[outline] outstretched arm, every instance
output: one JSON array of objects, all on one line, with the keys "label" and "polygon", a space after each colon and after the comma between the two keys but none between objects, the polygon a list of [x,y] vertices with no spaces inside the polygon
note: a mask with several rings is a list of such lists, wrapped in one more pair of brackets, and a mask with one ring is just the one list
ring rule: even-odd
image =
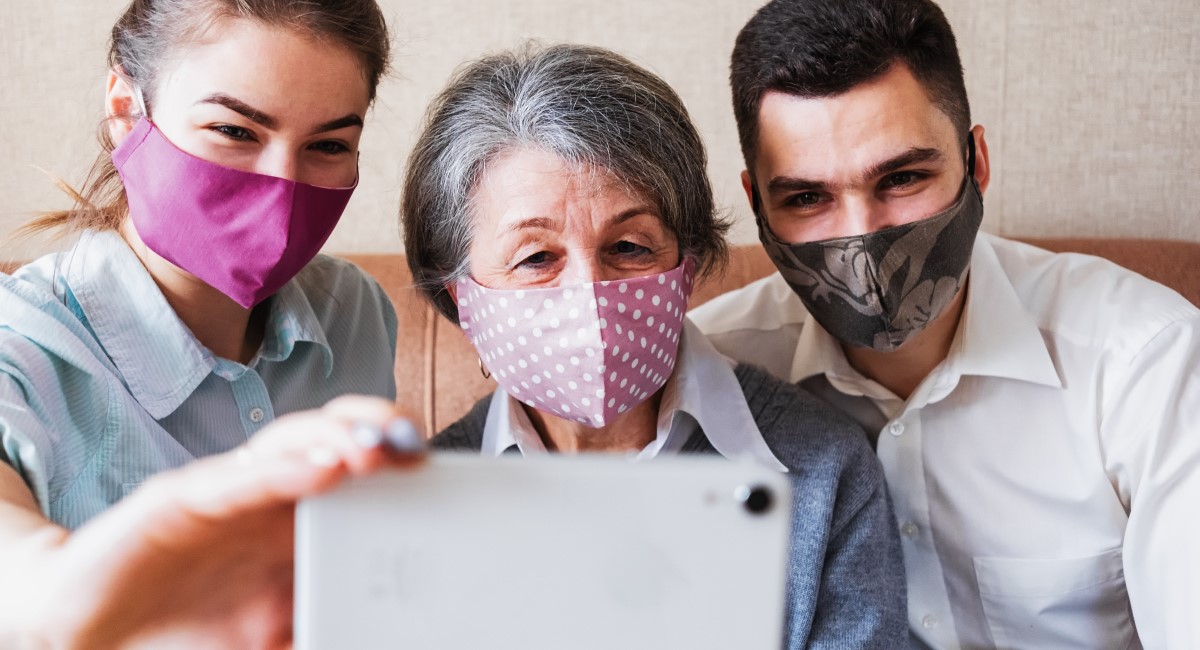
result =
[{"label": "outstretched arm", "polygon": [[0,646],[7,648],[290,647],[294,504],[300,499],[327,489],[349,476],[368,474],[386,463],[409,464],[420,461],[420,453],[398,454],[374,432],[391,430],[399,437],[398,446],[418,451],[420,439],[410,425],[401,422],[388,401],[363,398],[340,398],[320,410],[281,418],[239,449],[157,475],[125,499],[72,533],[45,520],[17,472],[0,464],[0,544],[6,549],[4,579],[0,584]]}]

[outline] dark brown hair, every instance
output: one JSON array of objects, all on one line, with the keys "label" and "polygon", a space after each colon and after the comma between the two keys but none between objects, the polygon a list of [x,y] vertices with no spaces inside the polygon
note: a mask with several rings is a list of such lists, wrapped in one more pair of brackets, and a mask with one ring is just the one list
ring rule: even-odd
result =
[{"label": "dark brown hair", "polygon": [[964,149],[970,124],[970,113],[961,64],[953,31],[940,8],[929,0],[774,0],[760,9],[743,28],[737,37],[731,60],[730,76],[734,111],[747,170],[754,170],[762,95],[771,90],[806,98],[835,96],[881,76],[897,64],[906,66],[924,89],[931,101],[952,120]]}]

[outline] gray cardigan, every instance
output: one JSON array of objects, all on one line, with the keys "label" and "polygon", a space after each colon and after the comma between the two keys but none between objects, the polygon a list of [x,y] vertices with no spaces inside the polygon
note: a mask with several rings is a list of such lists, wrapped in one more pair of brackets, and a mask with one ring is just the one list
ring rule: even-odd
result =
[{"label": "gray cardigan", "polygon": [[[742,364],[734,370],[759,428],[769,448],[788,469],[793,488],[792,545],[788,580],[788,609],[784,634],[788,650],[807,648],[896,648],[908,646],[905,575],[898,534],[882,470],[861,429],[840,413],[800,387],[775,379],[756,367]],[[477,403],[470,412],[432,439],[432,448],[448,450],[479,450],[491,396]],[[696,432],[685,444],[681,453],[717,453],[701,430]]]}]

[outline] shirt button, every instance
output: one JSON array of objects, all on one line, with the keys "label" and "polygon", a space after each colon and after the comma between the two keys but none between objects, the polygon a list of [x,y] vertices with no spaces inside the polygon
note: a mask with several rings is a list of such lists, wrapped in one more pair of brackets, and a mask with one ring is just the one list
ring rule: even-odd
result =
[{"label": "shirt button", "polygon": [[903,422],[897,420],[892,422],[888,426],[888,431],[894,436],[899,436],[903,434],[905,429],[905,426]]},{"label": "shirt button", "polygon": [[900,531],[903,536],[907,538],[915,538],[919,532],[918,526],[914,522],[908,521],[901,524]]},{"label": "shirt button", "polygon": [[938,620],[935,616],[931,615],[926,615],[922,620],[922,626],[927,629],[932,629],[938,625]]},{"label": "shirt button", "polygon": [[263,409],[258,407],[254,407],[248,412],[248,416],[252,423],[257,423],[261,422],[264,418],[265,414]]}]

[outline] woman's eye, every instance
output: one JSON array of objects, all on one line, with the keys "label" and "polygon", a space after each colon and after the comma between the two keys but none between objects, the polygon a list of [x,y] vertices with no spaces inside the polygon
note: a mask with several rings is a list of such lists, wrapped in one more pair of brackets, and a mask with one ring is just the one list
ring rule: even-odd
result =
[{"label": "woman's eye", "polygon": [[647,254],[651,252],[649,248],[627,241],[623,240],[616,243],[613,247],[613,251],[617,254],[626,256]]},{"label": "woman's eye", "polygon": [[230,125],[217,125],[209,128],[232,140],[242,141],[253,140],[253,134],[248,130],[241,127]]},{"label": "woman's eye", "polygon": [[535,267],[543,265],[550,261],[550,254],[545,251],[541,251],[528,256],[520,261],[517,266],[520,267]]},{"label": "woman's eye", "polygon": [[321,141],[310,145],[309,148],[324,154],[333,155],[349,152],[350,148],[344,143],[337,141]]}]

